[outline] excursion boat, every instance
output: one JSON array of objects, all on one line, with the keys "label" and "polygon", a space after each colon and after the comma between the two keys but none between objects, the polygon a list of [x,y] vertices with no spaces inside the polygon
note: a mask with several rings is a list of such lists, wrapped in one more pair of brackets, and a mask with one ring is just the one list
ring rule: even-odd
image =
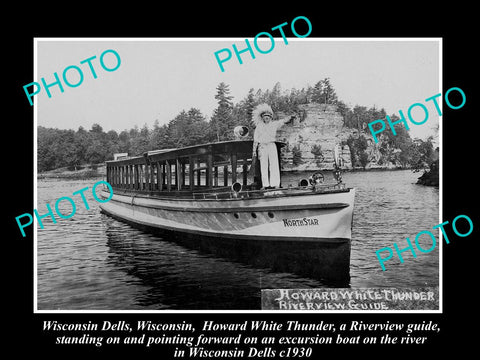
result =
[{"label": "excursion boat", "polygon": [[[252,155],[252,140],[234,140],[173,149],[150,151],[140,156],[125,158],[106,162],[106,177],[113,190],[111,200],[100,205],[102,212],[113,217],[149,231],[164,233],[187,245],[224,256],[230,256],[257,266],[294,273],[329,282],[344,284],[349,281],[351,234],[355,190],[345,186],[337,170],[334,182],[325,183],[322,173],[316,173],[308,179],[300,179],[298,185],[271,189],[261,189],[258,161]],[[277,151],[281,160],[281,147],[286,145],[277,141]],[[111,195],[109,189],[103,189],[102,196],[106,199]]]}]

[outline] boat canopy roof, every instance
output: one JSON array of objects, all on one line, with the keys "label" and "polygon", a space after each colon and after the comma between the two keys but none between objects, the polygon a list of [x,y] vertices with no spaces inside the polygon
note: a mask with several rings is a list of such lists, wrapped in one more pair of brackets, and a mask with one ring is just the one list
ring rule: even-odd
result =
[{"label": "boat canopy roof", "polygon": [[[142,156],[138,156],[109,161],[105,162],[111,166],[117,166],[141,164],[145,164],[175,160],[181,163],[188,163],[190,158],[203,159],[213,156],[213,161],[226,161],[233,153],[238,158],[251,158],[252,154],[253,140],[232,140],[191,146],[175,149],[163,149],[145,152]],[[282,147],[286,144],[281,142],[276,142],[278,147]]]},{"label": "boat canopy roof", "polygon": [[[178,195],[185,191],[195,191],[230,186],[241,180],[243,186],[247,186],[249,178],[254,180],[252,184],[259,184],[259,171],[259,161],[253,162],[253,140],[235,140],[191,146],[177,149],[165,149],[145,152],[143,155],[106,162],[106,170],[107,180],[114,189],[119,189],[124,192],[128,191],[153,194],[157,193]],[[285,144],[277,141],[277,150]]]}]

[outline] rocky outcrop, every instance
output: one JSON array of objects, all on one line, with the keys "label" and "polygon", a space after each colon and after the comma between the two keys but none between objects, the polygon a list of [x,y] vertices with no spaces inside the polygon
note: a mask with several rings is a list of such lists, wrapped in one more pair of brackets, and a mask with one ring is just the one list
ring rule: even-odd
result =
[{"label": "rocky outcrop", "polygon": [[[343,118],[334,105],[329,105],[313,103],[299,105],[300,111],[293,123],[285,125],[278,130],[277,135],[277,140],[287,143],[282,150],[282,156],[283,160],[282,164],[283,170],[328,170],[334,168],[334,152],[336,145],[343,163],[342,168],[350,169],[352,166],[350,155],[350,150],[348,145],[341,146],[343,141],[348,137],[343,126]],[[276,115],[280,118],[291,116],[279,113]]]},{"label": "rocky outcrop", "polygon": [[435,160],[430,166],[430,170],[426,171],[418,178],[417,183],[418,184],[428,186],[434,186],[438,187],[439,185],[439,160]]},{"label": "rocky outcrop", "polygon": [[[336,147],[341,159],[342,169],[393,169],[399,166],[393,159],[400,150],[391,148],[382,142],[381,138],[376,144],[367,129],[354,129],[345,127],[342,116],[335,105],[312,103],[299,105],[299,112],[296,119],[291,123],[280,128],[277,133],[277,140],[287,144],[282,150],[282,169],[287,171],[298,170],[330,170],[334,168],[334,152]],[[365,166],[361,166],[357,159],[353,165],[350,148],[346,143],[349,138],[357,139],[362,137],[367,144],[366,148],[367,162]],[[289,114],[277,113],[278,118],[284,118],[293,115]],[[379,150],[382,148],[383,153]]]}]

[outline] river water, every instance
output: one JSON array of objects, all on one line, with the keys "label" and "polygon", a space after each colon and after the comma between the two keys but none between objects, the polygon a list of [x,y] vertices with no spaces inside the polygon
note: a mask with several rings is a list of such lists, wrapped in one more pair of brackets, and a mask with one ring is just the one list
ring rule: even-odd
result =
[{"label": "river water", "polygon": [[[134,228],[100,213],[98,205],[91,194],[91,188],[99,179],[85,180],[37,180],[37,209],[41,215],[46,213],[46,202],[53,207],[57,199],[64,196],[73,197],[77,203],[75,215],[68,219],[58,219],[55,225],[49,217],[43,218],[44,228],[37,231],[37,310],[224,310],[260,309],[260,289],[285,288],[319,288],[327,286],[319,281],[287,273],[278,273],[200,252]],[[404,263],[395,258],[385,263],[388,271],[382,271],[374,251],[384,247],[392,247],[395,242],[401,249],[407,246],[405,238],[409,237],[413,244],[416,234],[423,230],[430,230],[439,223],[439,188],[415,185],[419,174],[406,170],[344,173],[343,179],[347,186],[356,188],[351,254],[350,285],[351,289],[367,287],[419,287],[439,285],[439,246],[429,253],[417,252],[417,259],[408,251],[403,253]],[[284,186],[308,175],[300,173],[282,174]],[[90,188],[83,193],[90,209],[84,207],[79,195],[72,196],[72,193],[86,187]],[[67,216],[73,208],[67,201],[62,201],[59,208]],[[420,244],[426,250],[432,245],[431,238],[419,237]],[[439,244],[438,230],[432,230]]]}]

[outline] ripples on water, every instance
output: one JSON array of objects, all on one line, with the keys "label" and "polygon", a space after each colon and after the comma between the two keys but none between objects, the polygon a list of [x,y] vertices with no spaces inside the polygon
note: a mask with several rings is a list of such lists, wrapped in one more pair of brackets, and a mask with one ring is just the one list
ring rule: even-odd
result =
[{"label": "ripples on water", "polygon": [[[38,211],[43,214],[47,201],[52,207],[60,196],[72,196],[73,192],[88,186],[89,190],[85,192],[91,210],[78,203],[75,215],[69,219],[59,219],[55,225],[48,217],[43,220],[45,229],[38,228],[37,249],[37,305],[39,310],[155,310],[170,309],[199,310],[228,309],[260,309],[260,289],[265,288],[300,288],[325,287],[321,282],[287,273],[277,273],[202,253],[138,230],[100,213],[98,203],[93,199],[90,190],[96,179],[85,181],[38,181]],[[351,260],[351,287],[409,287],[438,285],[438,246],[430,253],[417,253],[417,260],[405,251],[403,264],[396,258],[386,262],[387,271],[382,271],[375,254],[376,250],[386,246],[392,247],[395,241],[402,249],[407,236],[413,242],[417,233],[439,223],[439,189],[414,184],[419,175],[408,171],[344,173],[343,179],[348,186],[356,188]],[[283,175],[283,184],[296,183],[303,173]],[[65,214],[71,213],[71,205],[64,201],[59,209]],[[428,235],[423,243],[425,250],[432,245]]]}]

